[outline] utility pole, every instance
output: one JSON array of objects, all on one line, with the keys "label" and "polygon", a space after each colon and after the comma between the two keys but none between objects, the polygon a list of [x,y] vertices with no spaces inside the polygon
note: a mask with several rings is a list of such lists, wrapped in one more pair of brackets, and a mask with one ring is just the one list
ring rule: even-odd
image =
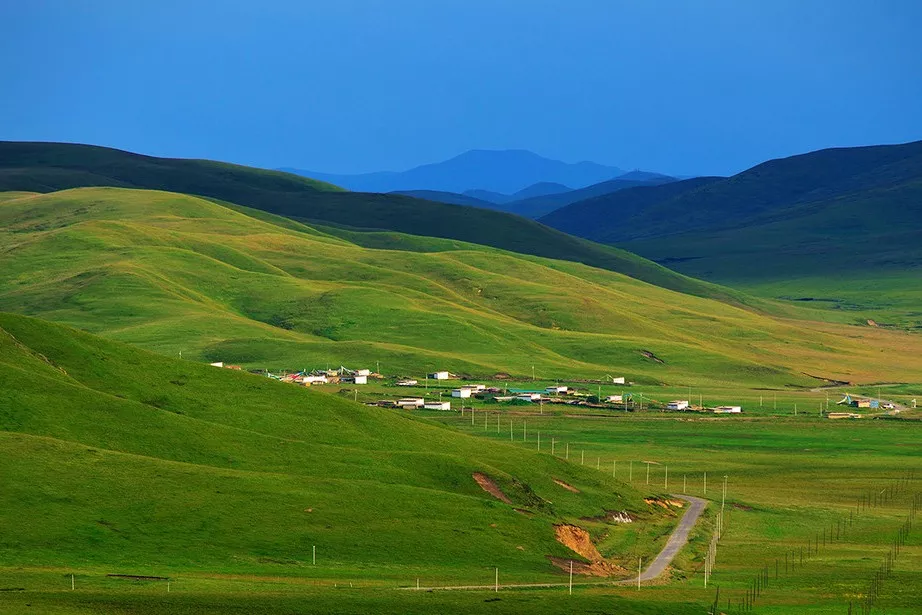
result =
[{"label": "utility pole", "polygon": [[650,462],[646,462],[646,484],[649,485],[650,467]]},{"label": "utility pole", "polygon": [[573,562],[571,559],[570,563],[569,578],[569,595],[572,595],[572,591],[573,571]]}]

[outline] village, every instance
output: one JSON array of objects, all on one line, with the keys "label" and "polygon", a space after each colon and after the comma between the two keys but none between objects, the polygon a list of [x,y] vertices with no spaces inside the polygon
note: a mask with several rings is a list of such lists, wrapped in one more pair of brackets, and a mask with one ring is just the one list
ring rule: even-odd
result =
[{"label": "village", "polygon": [[[411,410],[462,411],[470,406],[473,401],[514,405],[531,405],[558,404],[588,408],[626,411],[643,410],[657,410],[679,412],[709,412],[715,414],[739,414],[743,411],[740,405],[725,405],[706,407],[702,404],[695,405],[688,400],[661,401],[644,395],[631,393],[601,394],[601,384],[628,387],[634,385],[623,377],[609,377],[604,381],[596,381],[597,391],[557,383],[541,388],[523,388],[469,383],[466,377],[445,370],[426,373],[422,381],[412,378],[388,378],[370,369],[352,369],[342,366],[335,369],[323,369],[276,373],[263,370],[249,370],[250,372],[284,382],[307,387],[342,384],[357,385],[379,384],[383,387],[400,387],[405,392],[423,390],[423,395],[395,395],[391,398],[363,401],[364,405]],[[215,361],[211,366],[240,370],[240,366]],[[450,382],[461,382],[459,386],[445,386]],[[357,390],[353,396],[358,401]]]},{"label": "village", "polygon": [[[330,385],[358,385],[353,389],[340,391],[369,406],[410,410],[452,411],[461,412],[478,404],[504,404],[512,406],[538,405],[541,412],[544,405],[562,405],[587,409],[631,412],[644,410],[683,413],[705,413],[717,415],[741,415],[744,411],[741,404],[706,405],[700,395],[696,405],[691,399],[660,400],[643,393],[628,391],[635,384],[622,377],[608,376],[603,380],[581,381],[575,386],[557,383],[526,389],[522,383],[539,384],[535,381],[515,381],[506,377],[502,383],[484,384],[472,383],[470,377],[445,370],[429,372],[421,379],[406,377],[388,377],[368,368],[351,369],[341,365],[334,369],[317,369],[274,373],[267,370],[253,369],[246,371],[283,382],[306,387]],[[894,415],[902,409],[892,402],[845,393],[842,399],[834,404],[844,408],[836,412],[828,408],[821,415],[832,420],[863,418],[859,410],[885,410]],[[237,365],[213,362],[212,366],[235,370],[243,370]],[[602,393],[603,384],[608,390],[613,386],[623,388],[619,393]],[[369,391],[359,399],[359,387],[369,386]]]}]

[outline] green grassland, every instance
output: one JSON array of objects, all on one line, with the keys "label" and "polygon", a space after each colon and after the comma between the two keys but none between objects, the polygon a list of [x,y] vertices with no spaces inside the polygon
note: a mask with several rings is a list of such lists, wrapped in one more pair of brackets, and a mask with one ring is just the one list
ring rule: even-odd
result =
[{"label": "green grassland", "polygon": [[179,194],[111,188],[86,188],[41,195],[16,195],[0,203],[0,244],[4,266],[0,274],[0,308],[62,322],[166,354],[200,360],[219,360],[268,369],[380,364],[386,374],[420,374],[429,369],[444,369],[481,377],[500,372],[523,375],[535,369],[545,377],[597,378],[616,372],[640,383],[686,385],[729,383],[754,387],[817,384],[816,377],[859,382],[922,382],[918,337],[899,332],[773,317],[713,300],[671,292],[620,274],[573,263],[516,254],[472,244],[389,234],[362,238],[376,247],[360,246],[351,231],[313,228],[261,212],[256,218],[243,209]]},{"label": "green grassland", "polygon": [[[534,450],[539,429],[545,444],[555,437],[560,455],[562,443],[569,443],[570,461],[595,469],[637,486],[708,497],[720,503],[722,477],[728,476],[726,531],[718,549],[717,563],[709,590],[704,590],[700,567],[686,566],[686,574],[673,574],[673,582],[659,592],[649,589],[648,599],[695,599],[704,605],[714,598],[714,586],[720,584],[723,600],[740,600],[754,573],[767,564],[773,580],[776,558],[782,571],[786,551],[805,545],[825,529],[856,513],[856,502],[862,495],[889,486],[911,469],[917,474],[901,496],[876,508],[861,510],[840,541],[831,540],[803,566],[782,575],[760,599],[754,613],[847,613],[849,599],[857,604],[907,513],[910,494],[922,492],[919,478],[922,425],[918,422],[870,420],[830,421],[814,414],[783,415],[781,410],[721,418],[689,414],[650,412],[580,414],[578,410],[558,411],[545,404],[542,415],[534,405],[506,409],[503,418],[513,420],[517,428],[526,420],[532,436],[525,442],[517,432],[515,443]],[[922,595],[916,576],[922,565],[922,538],[917,529],[896,564],[897,578],[885,583],[880,605],[888,613],[914,613]],[[442,413],[441,421],[456,430],[499,441],[508,441],[508,433],[497,434],[450,413]],[[801,397],[782,395],[781,403],[787,411]],[[623,553],[623,542],[617,542],[614,550]],[[705,471],[709,485],[704,492]]]},{"label": "green grassland", "polygon": [[[443,583],[480,581],[485,569],[498,565],[507,579],[559,578],[545,556],[575,556],[554,539],[553,524],[625,509],[655,524],[659,516],[631,487],[556,459],[502,443],[488,443],[394,411],[365,407],[337,397],[251,375],[167,358],[42,321],[7,314],[0,316],[0,441],[0,482],[8,504],[0,514],[0,559],[1,565],[139,574],[171,574],[178,571],[313,577],[346,580],[370,579],[407,584],[420,575]],[[505,505],[483,491],[471,477],[478,470],[493,478],[513,502]],[[579,487],[580,493],[569,492],[553,482],[554,477]],[[647,541],[636,548],[651,555],[656,545]],[[316,567],[311,563],[314,544],[318,550]]]},{"label": "green grassland", "polygon": [[922,183],[917,181],[894,188],[883,188],[802,206],[760,219],[745,227],[675,235],[668,238],[631,242],[623,245],[653,259],[668,263],[684,273],[720,282],[761,296],[785,300],[813,308],[818,317],[842,322],[863,323],[870,319],[880,324],[912,329],[922,328],[922,290],[917,282],[922,264],[922,233],[917,221],[908,219],[915,210]]},{"label": "green grassland", "polygon": [[100,186],[162,190],[217,199],[285,216],[315,221],[327,225],[353,227],[452,239],[550,258],[582,263],[622,273],[675,291],[737,303],[747,300],[742,293],[687,277],[620,249],[591,242],[514,215],[488,210],[440,203],[394,194],[353,193],[296,175],[204,160],[187,160],[150,157],[108,148],[76,144],[12,142],[0,142],[0,191],[26,191],[46,193],[69,188]]},{"label": "green grassland", "polygon": [[[840,422],[787,413],[791,404],[821,398],[820,392],[778,390],[779,407],[725,418],[643,412],[603,412],[545,406],[478,403],[473,425],[457,413],[395,411],[356,405],[336,385],[317,391],[155,354],[46,322],[6,313],[0,318],[0,486],[9,504],[0,511],[0,590],[0,605],[0,613],[285,613],[307,610],[327,612],[542,612],[699,613],[713,599],[715,587],[703,588],[700,559],[713,529],[722,476],[728,476],[727,522],[712,583],[721,585],[723,597],[739,598],[756,570],[851,511],[857,498],[919,466],[920,423],[871,420]],[[566,582],[545,556],[577,557],[552,539],[554,523],[574,522],[591,531],[602,553],[627,567],[638,557],[649,558],[661,547],[677,513],[643,502],[642,497],[684,492],[715,499],[664,582],[637,590],[579,577],[572,597],[563,587],[493,592],[417,592],[399,587],[491,584],[496,566],[506,583]],[[775,583],[761,598],[756,612],[842,613],[876,568],[905,512],[905,496],[861,514],[848,536]],[[911,614],[920,597],[913,576],[922,564],[918,535],[901,556],[898,575],[880,598],[888,613]],[[523,514],[485,494],[470,477],[479,470],[495,478]],[[626,510],[639,519],[633,524],[604,524],[596,519],[604,510]],[[106,577],[110,573],[169,576],[170,593],[162,581],[135,581]],[[901,400],[918,390],[904,384],[883,395]],[[733,396],[744,389],[706,389],[708,397]],[[388,390],[386,383],[367,387],[372,398]],[[643,388],[678,397],[682,389]],[[580,494],[559,487],[555,478],[579,488]],[[317,565],[311,563],[312,546],[318,545]],[[515,427],[510,442],[505,422]],[[608,384],[602,394],[622,389]]]}]

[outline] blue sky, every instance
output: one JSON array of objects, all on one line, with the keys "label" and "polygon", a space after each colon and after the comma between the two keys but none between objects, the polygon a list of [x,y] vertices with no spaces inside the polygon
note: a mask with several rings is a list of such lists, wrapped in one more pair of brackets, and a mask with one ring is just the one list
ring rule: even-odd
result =
[{"label": "blue sky", "polygon": [[779,0],[621,1],[466,0],[187,1],[31,1],[0,3],[0,139],[77,141],[113,146],[155,155],[210,158],[268,167],[290,166],[328,172],[396,170],[443,159],[473,148],[520,148],[567,161],[582,160],[682,174],[730,174],[767,159],[825,147],[922,140],[922,1]]}]

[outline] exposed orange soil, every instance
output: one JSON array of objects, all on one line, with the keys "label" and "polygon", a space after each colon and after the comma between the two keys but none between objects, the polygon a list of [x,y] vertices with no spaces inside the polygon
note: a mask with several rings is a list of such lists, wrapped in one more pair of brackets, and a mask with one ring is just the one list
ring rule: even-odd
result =
[{"label": "exposed orange soil", "polygon": [[483,473],[476,472],[472,476],[482,489],[507,504],[512,504],[511,500],[505,495],[495,482]]}]

